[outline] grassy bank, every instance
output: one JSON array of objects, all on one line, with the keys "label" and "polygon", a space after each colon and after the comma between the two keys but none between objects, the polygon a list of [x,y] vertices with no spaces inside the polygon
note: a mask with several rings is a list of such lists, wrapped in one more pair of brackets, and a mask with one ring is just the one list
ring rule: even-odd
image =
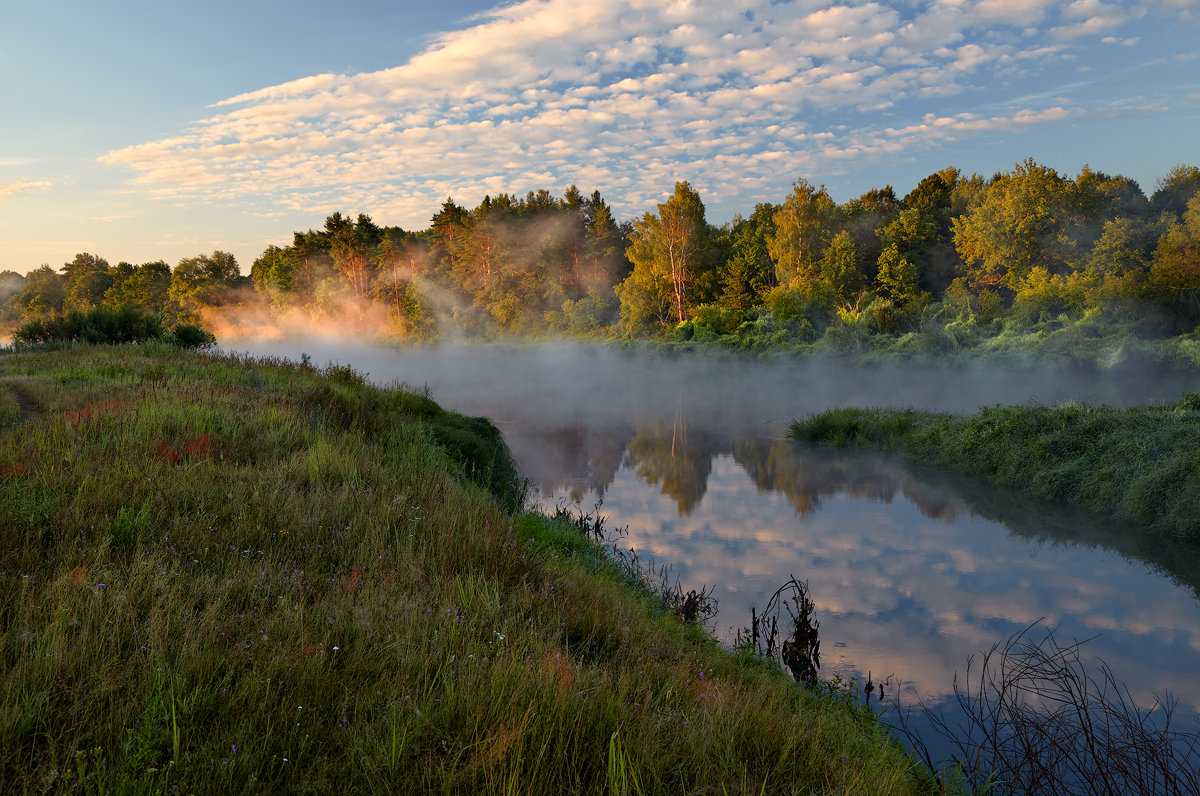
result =
[{"label": "grassy bank", "polygon": [[966,417],[908,410],[836,409],[793,422],[790,432],[794,439],[841,445],[862,445],[903,451],[920,462],[982,476],[996,483],[1027,490],[1043,498],[1061,501],[1141,525],[1154,532],[1200,539],[1200,415],[1200,394],[1188,394],[1176,403],[1121,409],[1074,404],[1055,406],[997,406]]},{"label": "grassy bank", "polygon": [[0,354],[0,792],[582,792],[643,793],[914,792],[926,784],[919,769],[861,711],[795,687],[774,667],[723,651],[699,629],[666,613],[574,531],[543,516],[517,513],[521,485],[492,425],[444,411],[424,395],[372,387],[351,370],[212,356],[154,344]]}]

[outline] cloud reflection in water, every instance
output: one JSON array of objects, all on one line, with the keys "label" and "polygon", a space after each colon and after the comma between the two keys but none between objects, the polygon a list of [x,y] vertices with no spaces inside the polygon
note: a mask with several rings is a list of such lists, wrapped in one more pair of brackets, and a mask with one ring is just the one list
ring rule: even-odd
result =
[{"label": "cloud reflection in water", "polygon": [[[825,652],[822,674],[858,678],[893,674],[932,701],[950,696],[955,669],[961,670],[969,653],[983,650],[1040,618],[1064,639],[1099,636],[1085,647],[1087,654],[1104,659],[1145,704],[1166,688],[1193,710],[1200,708],[1200,690],[1193,675],[1200,667],[1200,614],[1193,590],[1149,570],[1145,563],[1088,544],[1021,538],[1000,523],[976,513],[965,500],[914,478],[901,464],[884,458],[806,450],[783,440],[760,440],[755,448],[766,455],[744,467],[736,453],[718,453],[706,464],[674,464],[675,472],[704,474],[703,496],[693,500],[694,487],[670,495],[665,477],[649,483],[629,460],[604,488],[604,508],[611,526],[630,526],[627,542],[644,557],[671,564],[686,588],[713,583],[720,603],[717,634],[727,641],[791,574],[808,580],[821,624]],[[1088,518],[1050,506],[1038,506],[1056,522],[1088,523]],[[581,492],[575,485],[583,509],[590,509],[596,490]],[[569,490],[550,489],[546,501],[566,499]],[[749,475],[770,473],[769,485]],[[660,461],[654,473],[671,469]]]}]

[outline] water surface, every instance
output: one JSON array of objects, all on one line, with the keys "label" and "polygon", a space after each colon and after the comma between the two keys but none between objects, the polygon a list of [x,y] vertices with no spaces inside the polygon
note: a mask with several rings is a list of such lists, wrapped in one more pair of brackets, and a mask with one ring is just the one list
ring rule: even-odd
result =
[{"label": "water surface", "polygon": [[1133,529],[954,475],[910,466],[894,457],[817,449],[786,440],[787,422],[806,413],[844,405],[908,407],[965,412],[1000,403],[1081,401],[1121,405],[1173,399],[1198,385],[1181,377],[1158,379],[1147,373],[1098,375],[1052,367],[958,368],[848,367],[838,362],[777,363],[617,354],[600,348],[479,346],[391,351],[309,341],[255,350],[353,365],[378,381],[427,388],[441,406],[494,420],[545,506],[573,503],[588,512],[598,505],[612,527],[628,527],[626,543],[643,558],[670,565],[684,589],[712,586],[720,607],[712,630],[727,643],[790,575],[808,581],[820,624],[822,676],[881,682],[932,704],[948,702],[967,658],[1040,620],[1064,641],[1089,639],[1084,652],[1105,661],[1143,704],[1167,688],[1178,698],[1177,722],[1200,714],[1200,559],[1194,547],[1149,538]]}]

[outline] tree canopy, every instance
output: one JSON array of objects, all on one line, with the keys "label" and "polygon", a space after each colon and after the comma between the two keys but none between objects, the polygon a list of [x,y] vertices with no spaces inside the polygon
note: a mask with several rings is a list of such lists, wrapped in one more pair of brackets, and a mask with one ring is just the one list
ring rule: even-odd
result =
[{"label": "tree canopy", "polygon": [[1073,177],[1029,159],[989,178],[947,167],[931,173],[904,195],[888,184],[838,204],[825,187],[798,176],[789,194],[719,226],[709,223],[701,190],[682,180],[650,211],[631,221],[618,221],[602,194],[571,186],[559,197],[546,190],[488,195],[472,208],[447,197],[420,231],[378,224],[367,213],[332,212],[318,228],[295,232],[289,245],[268,245],[243,277],[234,256],[220,250],[183,259],[173,268],[162,262],[112,264],[96,253],[81,253],[57,270],[46,264],[25,275],[0,273],[0,299],[9,322],[59,317],[73,310],[133,306],[174,323],[251,309],[266,315],[347,321],[362,333],[408,338],[573,335],[719,337],[797,344],[831,333],[837,341],[859,340],[864,332],[900,334],[950,322],[992,323],[1007,316],[1026,324],[1098,310],[1138,323],[1143,333],[1191,332],[1200,321],[1200,269],[1195,260],[1200,233],[1200,169],[1180,164],[1163,177],[1149,198],[1135,181],[1085,166]]}]

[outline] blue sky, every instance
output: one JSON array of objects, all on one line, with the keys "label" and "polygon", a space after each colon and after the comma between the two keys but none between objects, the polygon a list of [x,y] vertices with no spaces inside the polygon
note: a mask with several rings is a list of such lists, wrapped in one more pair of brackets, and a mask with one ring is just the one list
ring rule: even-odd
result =
[{"label": "blue sky", "polygon": [[46,262],[57,268],[82,250],[129,262],[178,259],[218,249],[234,252],[245,271],[269,243],[288,244],[293,230],[319,227],[329,212],[368,213],[378,222],[423,229],[446,196],[472,207],[487,193],[598,188],[622,219],[653,209],[681,178],[696,186],[716,224],[763,201],[781,202],[797,177],[827,185],[838,202],[890,183],[902,196],[924,176],[949,165],[988,175],[1029,157],[1073,176],[1084,165],[1137,179],[1148,194],[1171,166],[1200,162],[1200,0],[966,0],[653,2],[649,0],[536,0],[503,4],[463,1],[332,4],[309,2],[49,2],[6,8],[0,51],[0,268],[25,272]]}]

